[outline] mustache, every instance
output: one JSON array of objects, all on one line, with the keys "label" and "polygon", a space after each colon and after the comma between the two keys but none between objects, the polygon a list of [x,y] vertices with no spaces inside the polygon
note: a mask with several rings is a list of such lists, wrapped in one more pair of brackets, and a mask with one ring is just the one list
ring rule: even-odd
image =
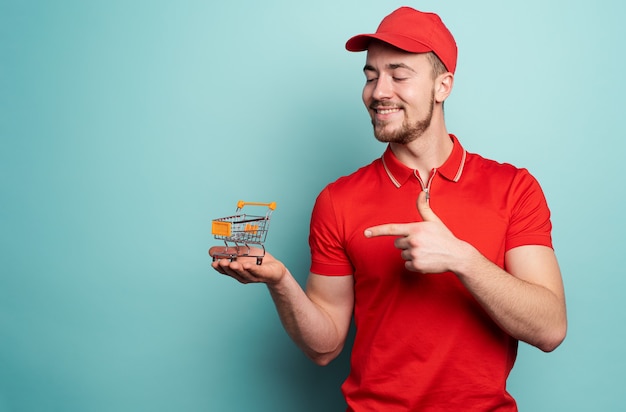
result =
[{"label": "mustache", "polygon": [[386,101],[375,101],[368,107],[373,110],[377,110],[391,107],[396,108],[403,109],[403,105],[397,103]]}]

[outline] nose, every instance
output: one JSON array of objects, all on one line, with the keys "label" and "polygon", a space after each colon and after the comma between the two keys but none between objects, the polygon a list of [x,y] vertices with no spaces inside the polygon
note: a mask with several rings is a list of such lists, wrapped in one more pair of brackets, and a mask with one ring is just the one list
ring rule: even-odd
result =
[{"label": "nose", "polygon": [[372,91],[372,97],[376,100],[383,100],[391,98],[393,92],[393,88],[391,80],[389,76],[380,75],[376,81],[374,87]]}]

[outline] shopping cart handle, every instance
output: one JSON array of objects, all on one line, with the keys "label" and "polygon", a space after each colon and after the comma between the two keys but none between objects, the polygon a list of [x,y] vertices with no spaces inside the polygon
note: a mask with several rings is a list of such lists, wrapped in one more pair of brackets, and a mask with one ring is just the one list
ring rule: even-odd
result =
[{"label": "shopping cart handle", "polygon": [[245,205],[258,206],[267,206],[269,209],[274,210],[276,209],[276,202],[265,203],[257,202],[246,202],[242,200],[239,200],[237,204],[238,209],[242,209]]}]

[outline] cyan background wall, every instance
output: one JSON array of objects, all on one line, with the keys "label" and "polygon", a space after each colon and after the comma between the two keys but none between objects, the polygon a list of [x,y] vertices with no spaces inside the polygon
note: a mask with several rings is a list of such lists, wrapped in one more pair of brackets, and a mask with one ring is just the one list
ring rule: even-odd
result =
[{"label": "cyan background wall", "polygon": [[315,367],[295,348],[282,329],[264,285],[243,286],[210,270],[206,250],[215,243],[210,234],[210,219],[234,213],[236,200],[277,201],[267,245],[304,282],[308,268],[308,218],[315,197],[325,184],[378,157],[385,147],[375,141],[360,96],[364,55],[345,52],[342,45],[350,35],[373,30],[383,16],[402,4],[439,12],[457,38],[460,51],[455,89],[445,108],[450,131],[458,135],[468,150],[528,168],[541,181],[553,212],[554,239],[567,290],[570,325],[568,338],[556,352],[547,355],[523,343],[509,385],[522,411],[626,411],[623,346],[626,335],[623,205],[626,199],[622,160],[625,149],[624,92],[626,3],[616,0],[580,1],[335,1],[298,2],[285,0],[208,2],[196,0],[0,1],[0,411],[341,411],[344,406],[339,387],[348,370],[348,353],[326,368]]}]

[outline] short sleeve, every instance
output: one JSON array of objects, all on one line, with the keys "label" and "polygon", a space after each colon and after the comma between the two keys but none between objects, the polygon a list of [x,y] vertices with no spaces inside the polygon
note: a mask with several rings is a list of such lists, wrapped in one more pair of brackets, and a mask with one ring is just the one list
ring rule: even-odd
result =
[{"label": "short sleeve", "polygon": [[512,183],[509,194],[509,203],[511,207],[510,223],[508,228],[505,247],[507,251],[518,246],[529,245],[539,245],[553,247],[551,235],[552,226],[550,218],[550,212],[543,192],[537,180],[525,169],[520,169],[516,175]]},{"label": "short sleeve", "polygon": [[326,187],[319,195],[317,199],[312,212],[310,228],[309,242],[311,253],[311,272],[316,274],[332,276],[340,276],[353,274],[354,270],[345,250],[345,246],[344,237],[341,232],[343,227],[333,205],[330,188]]}]

